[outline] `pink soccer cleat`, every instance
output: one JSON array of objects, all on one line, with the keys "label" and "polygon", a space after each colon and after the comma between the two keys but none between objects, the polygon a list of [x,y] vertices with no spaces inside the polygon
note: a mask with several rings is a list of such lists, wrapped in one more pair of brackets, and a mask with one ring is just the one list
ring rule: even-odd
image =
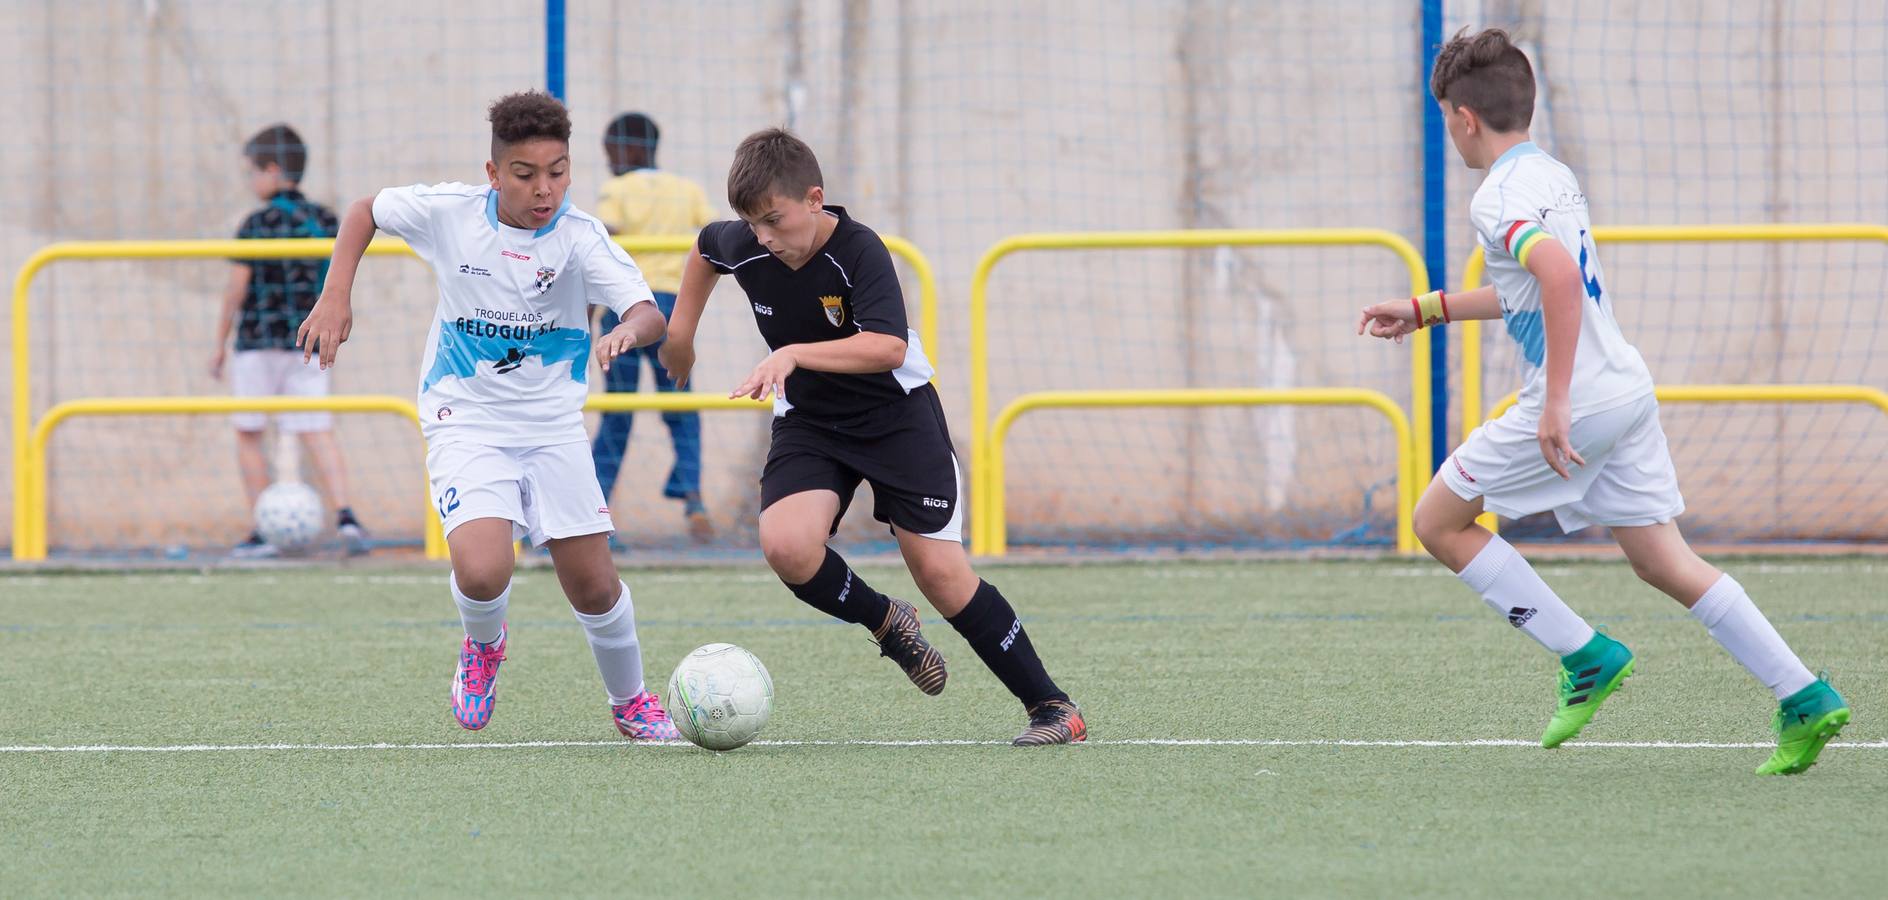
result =
[{"label": "pink soccer cleat", "polygon": [[656,694],[645,690],[627,703],[611,706],[617,728],[623,735],[633,740],[680,740],[680,735]]},{"label": "pink soccer cleat", "polygon": [[502,629],[498,641],[488,645],[475,642],[468,636],[464,640],[451,692],[452,707],[455,718],[465,730],[479,730],[489,723],[495,703],[495,681],[499,665],[505,658],[507,631]]}]

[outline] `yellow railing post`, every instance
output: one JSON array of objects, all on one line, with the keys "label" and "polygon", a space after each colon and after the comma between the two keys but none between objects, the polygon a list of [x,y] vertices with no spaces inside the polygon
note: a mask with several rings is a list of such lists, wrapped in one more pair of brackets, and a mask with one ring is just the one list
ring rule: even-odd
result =
[{"label": "yellow railing post", "polygon": [[1009,403],[994,420],[986,459],[990,480],[987,493],[989,531],[987,553],[1000,556],[1007,553],[1006,489],[1004,448],[1008,432],[1016,419],[1030,410],[1056,408],[1191,407],[1197,406],[1262,405],[1358,406],[1379,410],[1391,423],[1395,438],[1395,545],[1399,553],[1414,553],[1416,546],[1412,523],[1416,489],[1416,445],[1409,420],[1393,400],[1378,391],[1356,388],[1312,388],[1256,389],[1182,389],[1054,391],[1023,394]]},{"label": "yellow railing post", "polygon": [[[162,259],[252,259],[317,258],[331,255],[334,241],[330,237],[256,240],[179,240],[58,242],[41,248],[30,256],[16,275],[11,302],[12,344],[12,407],[11,426],[14,497],[12,521],[14,556],[43,545],[44,536],[34,536],[30,501],[35,491],[29,456],[30,436],[34,429],[31,413],[30,312],[31,283],[40,271],[55,260]],[[919,336],[935,365],[938,336],[937,290],[934,271],[925,255],[907,240],[893,236],[882,237],[889,251],[907,261],[919,283]],[[621,407],[592,403],[588,408],[667,410],[745,408],[754,404],[685,393],[680,400],[634,401]],[[693,235],[617,236],[614,240],[629,252],[687,252],[695,245]],[[417,256],[403,241],[382,237],[372,242],[365,253],[370,256]]]},{"label": "yellow railing post", "polygon": [[[249,412],[272,413],[321,411],[335,413],[378,412],[402,415],[418,429],[420,422],[414,402],[390,396],[366,395],[337,395],[325,397],[131,397],[72,400],[55,405],[37,422],[25,446],[28,492],[19,506],[28,526],[23,535],[15,533],[14,559],[44,560],[48,552],[47,448],[56,427],[73,417],[199,414]],[[447,553],[439,519],[427,491],[421,491],[426,510],[424,517],[424,546],[427,559],[444,559]]]},{"label": "yellow railing post", "polygon": [[[972,275],[969,299],[972,474],[971,546],[974,553],[990,553],[993,545],[992,518],[987,512],[993,491],[988,455],[992,425],[989,408],[988,283],[995,265],[1006,256],[1024,250],[1127,249],[1178,249],[1230,246],[1381,246],[1395,253],[1409,271],[1411,295],[1429,291],[1427,269],[1415,248],[1400,235],[1379,229],[1337,228],[1329,229],[1203,229],[1166,231],[1045,233],[1013,235],[997,242],[982,254]],[[1430,432],[1428,334],[1420,331],[1411,336],[1411,425],[1418,435]],[[1416,441],[1411,463],[1427,472],[1428,441]]]}]

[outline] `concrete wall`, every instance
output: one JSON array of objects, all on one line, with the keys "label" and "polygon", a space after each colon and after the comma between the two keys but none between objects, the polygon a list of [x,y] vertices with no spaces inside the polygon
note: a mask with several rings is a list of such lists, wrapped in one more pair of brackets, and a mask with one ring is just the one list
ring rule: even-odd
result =
[{"label": "concrete wall", "polygon": [[[789,123],[821,150],[831,196],[864,222],[915,241],[938,269],[944,306],[940,380],[960,455],[968,455],[966,294],[977,255],[1006,234],[1040,230],[1375,226],[1421,240],[1417,5],[1375,0],[1312,4],[1102,2],[1089,4],[844,0],[716,4],[571,2],[568,77],[578,163],[573,199],[587,203],[606,174],[598,143],[604,122],[623,109],[648,111],[664,128],[660,165],[702,180],[717,199],[734,144],[758,126]],[[18,2],[0,33],[0,68],[14,103],[0,180],[0,237],[16,261],[53,239],[227,236],[248,208],[237,147],[256,128],[287,119],[314,145],[307,191],[337,206],[386,184],[481,177],[489,99],[543,82],[541,11],[533,4],[341,1],[301,3]],[[1537,4],[1454,3],[1452,21],[1513,26],[1543,73],[1540,139],[1581,173],[1600,222],[1884,221],[1888,25],[1865,3],[1754,3],[1729,12],[1683,3]],[[992,283],[993,403],[1044,388],[1357,385],[1409,402],[1407,351],[1351,338],[1353,309],[1409,290],[1404,268],[1380,249],[1270,249],[1032,254],[1004,261]],[[1393,457],[1381,418],[1359,411],[1224,410],[1164,413],[1054,413],[1024,419],[1013,435],[1009,507],[1018,539],[1385,540]],[[1608,248],[1609,285],[1631,334],[1665,381],[1838,380],[1888,386],[1881,248],[1777,248]],[[1888,534],[1888,483],[1871,463],[1888,432],[1874,413],[1827,409],[1667,412],[1696,526],[1726,537]],[[60,265],[35,288],[33,410],[80,396],[222,393],[205,369],[222,263],[75,263]],[[235,540],[244,518],[229,429],[213,421],[75,423],[54,443],[54,545],[77,549]],[[411,260],[371,261],[357,288],[358,326],[336,376],[337,391],[409,394],[433,297],[429,274]],[[418,535],[422,448],[405,424],[359,418],[340,425],[362,513],[385,533]],[[765,419],[739,414],[707,414],[705,468],[710,507],[734,543],[750,543]],[[670,459],[660,423],[644,416],[613,506],[632,539],[652,545],[678,542],[679,509],[657,496]],[[703,338],[702,390],[734,384],[764,351],[731,285],[712,303]],[[1462,211],[1476,173],[1452,175],[1452,274],[1469,245]],[[1512,384],[1503,348],[1490,340],[1490,400]],[[849,534],[882,535],[855,513]]]}]

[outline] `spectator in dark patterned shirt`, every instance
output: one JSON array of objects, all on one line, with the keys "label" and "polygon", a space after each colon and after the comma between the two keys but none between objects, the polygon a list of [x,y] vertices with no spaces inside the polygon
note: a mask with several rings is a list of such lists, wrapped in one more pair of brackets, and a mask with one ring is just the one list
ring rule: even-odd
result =
[{"label": "spectator in dark patterned shirt", "polygon": [[[327,396],[330,376],[312,361],[305,364],[294,346],[296,333],[321,293],[329,262],[326,256],[305,258],[233,261],[209,366],[212,377],[223,378],[226,363],[235,396]],[[300,135],[284,123],[264,128],[244,145],[251,189],[266,205],[246,217],[236,236],[240,239],[289,238],[332,238],[337,232],[338,220],[330,209],[307,199],[298,189],[309,155]],[[275,422],[282,435],[297,434],[315,465],[337,516],[337,533],[350,554],[366,552],[369,537],[350,508],[343,458],[332,431],[331,413],[280,413]],[[263,443],[264,413],[238,413],[231,418],[237,430],[239,470],[251,509],[270,479]],[[273,557],[277,551],[254,532],[232,551],[238,557]],[[228,356],[232,329],[235,333],[233,360]]]}]

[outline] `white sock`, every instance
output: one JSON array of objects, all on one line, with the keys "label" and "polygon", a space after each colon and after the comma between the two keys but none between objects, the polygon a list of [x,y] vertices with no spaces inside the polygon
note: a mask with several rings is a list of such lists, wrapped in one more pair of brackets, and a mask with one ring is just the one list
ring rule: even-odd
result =
[{"label": "white sock", "polygon": [[452,594],[459,611],[466,635],[477,643],[488,644],[496,642],[501,635],[505,622],[511,585],[507,583],[506,587],[497,597],[487,601],[474,600],[460,591],[454,575],[448,577]]},{"label": "white sock", "polygon": [[1758,609],[1740,584],[1728,574],[1724,574],[1692,607],[1691,612],[1707,629],[1709,634],[1780,700],[1814,683],[1815,677],[1802,663]]},{"label": "white sock", "polygon": [[595,616],[573,611],[585,633],[596,660],[600,674],[613,705],[625,704],[642,692],[644,686],[643,669],[630,592],[626,584],[619,583],[621,590],[618,600],[609,611]]},{"label": "white sock", "polygon": [[1557,655],[1565,656],[1585,646],[1595,635],[1594,629],[1564,603],[1509,543],[1495,535],[1487,545],[1457,576],[1513,625]]}]

